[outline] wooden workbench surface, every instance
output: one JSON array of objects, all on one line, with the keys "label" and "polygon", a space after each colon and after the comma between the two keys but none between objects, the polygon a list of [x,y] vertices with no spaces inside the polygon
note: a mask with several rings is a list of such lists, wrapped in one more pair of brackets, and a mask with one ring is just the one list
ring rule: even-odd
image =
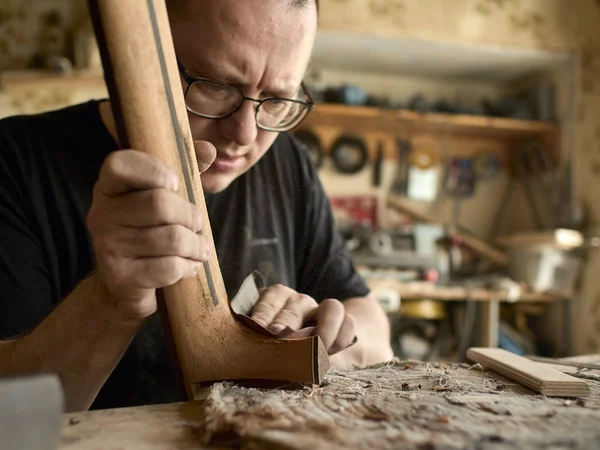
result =
[{"label": "wooden workbench surface", "polygon": [[61,450],[122,449],[194,449],[217,448],[270,449],[363,449],[374,450],[397,449],[533,449],[551,448],[585,449],[600,448],[600,376],[588,375],[592,396],[584,399],[550,399],[536,394],[493,373],[463,364],[437,365],[416,362],[402,363],[397,361],[386,365],[354,371],[330,372],[325,385],[319,388],[300,391],[257,390],[218,384],[207,391],[205,401],[89,412],[65,415]]}]

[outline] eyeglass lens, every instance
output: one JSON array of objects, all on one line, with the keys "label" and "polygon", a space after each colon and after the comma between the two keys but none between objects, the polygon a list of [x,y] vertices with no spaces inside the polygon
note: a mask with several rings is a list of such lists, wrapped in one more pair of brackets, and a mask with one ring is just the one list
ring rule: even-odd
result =
[{"label": "eyeglass lens", "polygon": [[[194,113],[210,118],[218,118],[226,116],[236,110],[244,100],[242,94],[235,89],[215,83],[203,81],[195,81],[189,86],[186,96],[187,107]],[[259,106],[257,114],[257,124],[261,127],[275,129],[283,129],[294,126],[303,118],[309,108],[304,104],[284,99],[270,99],[265,101]]]}]

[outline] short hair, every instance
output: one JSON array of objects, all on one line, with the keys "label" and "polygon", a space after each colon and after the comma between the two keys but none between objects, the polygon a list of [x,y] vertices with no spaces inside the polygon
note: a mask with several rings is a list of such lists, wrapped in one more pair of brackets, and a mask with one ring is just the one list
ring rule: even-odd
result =
[{"label": "short hair", "polygon": [[[171,19],[175,17],[180,17],[184,16],[186,12],[185,9],[189,0],[166,0],[166,5],[169,17]],[[319,10],[319,0],[286,0],[290,6],[300,8],[305,8],[310,7],[313,3],[316,7],[317,11]]]},{"label": "short hair", "polygon": [[301,8],[310,6],[311,4],[315,4],[315,5],[318,12],[319,6],[319,0],[290,0],[291,7],[292,6]]}]

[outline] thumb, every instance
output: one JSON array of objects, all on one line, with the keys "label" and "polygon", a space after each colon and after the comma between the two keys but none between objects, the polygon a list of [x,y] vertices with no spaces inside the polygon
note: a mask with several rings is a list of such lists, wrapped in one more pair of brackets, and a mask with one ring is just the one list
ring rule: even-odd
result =
[{"label": "thumb", "polygon": [[216,157],[216,148],[210,142],[206,141],[201,141],[199,140],[194,142],[195,151],[197,159],[199,170],[202,173],[207,170],[214,161]]}]

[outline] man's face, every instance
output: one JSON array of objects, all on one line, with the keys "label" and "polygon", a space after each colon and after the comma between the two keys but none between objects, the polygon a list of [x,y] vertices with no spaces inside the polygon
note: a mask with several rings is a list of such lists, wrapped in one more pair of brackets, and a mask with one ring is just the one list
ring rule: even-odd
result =
[{"label": "man's face", "polygon": [[[313,47],[317,25],[316,7],[292,7],[287,0],[189,0],[187,16],[173,20],[172,29],[177,56],[192,76],[204,77],[230,85],[241,90],[246,96],[259,99],[269,97],[296,98]],[[201,177],[204,190],[210,193],[218,192],[224,189],[236,178],[245,172],[263,156],[277,137],[277,133],[257,129],[255,118],[256,103],[247,100],[235,114],[222,119],[206,119],[189,114],[190,125],[194,140],[207,140],[217,148],[217,159]]]}]

